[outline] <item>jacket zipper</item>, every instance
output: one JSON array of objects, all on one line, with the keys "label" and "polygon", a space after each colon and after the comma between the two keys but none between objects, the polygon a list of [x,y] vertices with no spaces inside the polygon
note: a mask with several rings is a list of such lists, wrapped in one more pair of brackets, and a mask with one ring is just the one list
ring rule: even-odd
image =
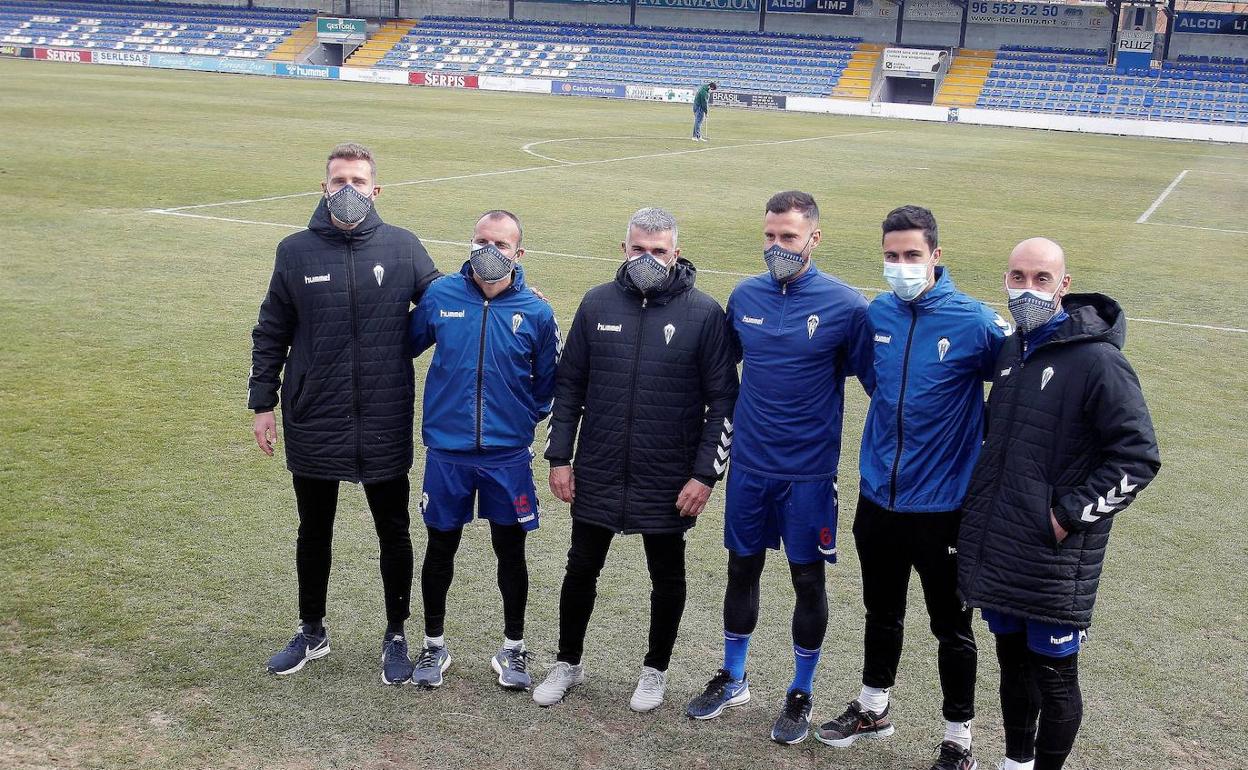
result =
[{"label": "jacket zipper", "polygon": [[649,300],[643,296],[640,313],[634,352],[632,379],[629,395],[629,402],[626,419],[625,450],[623,470],[624,487],[621,531],[627,531],[628,499],[630,472],[631,448],[631,438],[637,386],[639,376],[640,356],[643,338],[645,312]]},{"label": "jacket zipper", "polygon": [[482,451],[483,409],[483,370],[487,325],[490,303],[488,299],[484,301],[479,343],[479,349],[477,366],[476,419],[476,451]]},{"label": "jacket zipper", "polygon": [[354,434],[356,449],[356,463],[357,477],[363,482],[363,464],[360,407],[360,385],[359,362],[360,357],[358,323],[358,310],[356,296],[355,266],[353,242],[348,235],[348,277],[349,299],[351,310],[352,347],[353,354],[352,359],[353,404],[352,409],[354,421]]},{"label": "jacket zipper", "polygon": [[897,410],[897,446],[890,481],[889,510],[895,510],[896,502],[896,492],[899,469],[904,443],[904,405],[908,373],[908,368],[914,334],[917,324],[917,311],[911,302],[910,307],[912,318],[903,358],[903,362]]}]

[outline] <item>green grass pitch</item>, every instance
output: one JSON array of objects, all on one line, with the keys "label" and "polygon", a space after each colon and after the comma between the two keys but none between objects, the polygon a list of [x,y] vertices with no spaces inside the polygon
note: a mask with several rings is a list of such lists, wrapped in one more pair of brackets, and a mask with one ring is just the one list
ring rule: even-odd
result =
[{"label": "green grass pitch", "polygon": [[[467,532],[450,601],[448,639],[456,662],[440,692],[382,688],[377,674],[383,613],[374,536],[359,489],[342,491],[329,610],[335,653],[288,680],[264,675],[264,659],[287,640],[295,622],[294,499],[286,471],[254,447],[245,400],[251,329],[279,238],[308,221],[313,195],[181,210],[201,218],[155,214],[150,210],[314,192],[329,147],[348,138],[370,144],[380,159],[382,217],[419,233],[443,271],[457,269],[477,213],[507,207],[525,219],[529,279],[549,296],[565,327],[585,289],[611,278],[628,214],[644,205],[663,205],[678,216],[682,251],[700,268],[698,285],[723,302],[740,275],[761,271],[762,203],[778,189],[809,189],[824,209],[818,264],[871,294],[882,286],[878,222],[902,202],[930,206],[939,217],[945,262],[962,289],[996,303],[1008,249],[1024,237],[1047,234],[1065,245],[1076,288],[1112,294],[1132,316],[1127,347],[1153,409],[1165,465],[1159,478],[1117,524],[1082,672],[1087,715],[1069,768],[1238,768],[1248,766],[1248,627],[1243,576],[1248,570],[1247,334],[1248,148],[900,121],[718,110],[711,115],[711,144],[691,144],[688,106],[302,81],[0,60],[0,202],[4,215],[0,302],[0,768],[24,768],[928,768],[941,729],[933,643],[916,582],[895,705],[896,737],[838,752],[816,743],[780,748],[767,735],[790,675],[790,590],[782,559],[772,557],[763,580],[763,614],[749,661],[755,701],[711,723],[690,723],[682,707],[717,667],[721,648],[722,490],[690,537],[688,603],[665,706],[641,716],[626,707],[644,653],[646,578],[638,540],[618,540],[603,577],[587,648],[588,683],[555,709],[497,689],[487,663],[502,633],[492,556],[482,527]],[[834,717],[859,686],[862,620],[858,568],[849,534],[865,397],[849,382],[842,473],[841,563],[830,571],[831,621],[815,691],[816,721]],[[558,588],[568,541],[568,509],[544,495],[543,526],[529,541],[532,586],[527,634],[539,674],[554,660]],[[992,768],[1003,750],[991,637],[977,620],[981,651],[977,756]],[[1136,222],[1184,169],[1188,172],[1143,224]],[[425,536],[417,524],[412,533],[419,560]]]}]

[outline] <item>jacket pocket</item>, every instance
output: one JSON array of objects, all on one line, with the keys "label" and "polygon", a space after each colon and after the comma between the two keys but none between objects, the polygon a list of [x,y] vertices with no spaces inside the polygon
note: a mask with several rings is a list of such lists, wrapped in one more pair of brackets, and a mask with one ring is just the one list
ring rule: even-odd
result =
[{"label": "jacket pocket", "polygon": [[1045,499],[1047,502],[1042,515],[1044,535],[1043,541],[1050,547],[1055,550],[1060,550],[1063,544],[1057,540],[1057,536],[1053,526],[1053,522],[1055,506],[1055,488],[1051,485],[1047,485]]},{"label": "jacket pocket", "polygon": [[302,406],[308,377],[306,375],[299,378],[295,384],[293,389],[291,398],[288,405],[289,409],[289,416],[298,423],[302,416]]}]

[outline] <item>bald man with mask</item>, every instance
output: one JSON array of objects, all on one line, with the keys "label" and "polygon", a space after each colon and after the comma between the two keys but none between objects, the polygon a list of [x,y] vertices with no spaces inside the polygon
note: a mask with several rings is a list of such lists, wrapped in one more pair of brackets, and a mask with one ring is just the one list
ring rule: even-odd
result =
[{"label": "bald man with mask", "polygon": [[1116,517],[1155,476],[1161,466],[1156,438],[1138,378],[1124,355],[1126,317],[1117,302],[1102,294],[1072,294],[1063,249],[1050,239],[1032,238],[1019,243],[1010,255],[1004,286],[1018,331],[1002,347],[988,402],[986,438],[967,492],[958,544],[959,590],[967,605],[980,608],[995,639],[1001,674],[1000,692],[1006,749],[1005,770],[1061,770],[1069,753],[1082,719],[1082,698],[1078,682],[1078,654],[1087,637],[1111,527]]}]

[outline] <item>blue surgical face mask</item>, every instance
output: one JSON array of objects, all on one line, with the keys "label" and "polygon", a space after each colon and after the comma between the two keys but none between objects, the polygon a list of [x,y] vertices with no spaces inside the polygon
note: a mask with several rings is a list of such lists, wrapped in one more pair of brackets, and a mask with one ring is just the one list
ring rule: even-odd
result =
[{"label": "blue surgical face mask", "polygon": [[663,285],[671,271],[671,267],[661,261],[651,253],[647,252],[639,256],[629,258],[625,268],[628,275],[633,284],[644,294],[654,291]]},{"label": "blue surgical face mask", "polygon": [[331,194],[327,194],[327,206],[329,211],[338,221],[348,225],[356,225],[363,221],[372,207],[372,198],[362,193],[351,185],[344,185],[343,187]]},{"label": "blue surgical face mask", "polygon": [[1007,288],[1008,306],[1017,328],[1024,335],[1045,324],[1056,314],[1061,302],[1056,292],[1046,293],[1028,289]]},{"label": "blue surgical face mask", "polygon": [[511,274],[514,262],[512,258],[507,256],[493,244],[475,244],[471,245],[470,262],[474,274],[482,281],[488,283],[495,283],[505,279]]},{"label": "blue surgical face mask", "polygon": [[[801,251],[796,252],[790,251],[780,246],[778,242],[764,251],[764,260],[773,279],[782,284],[789,281],[802,270],[806,263],[802,253],[806,248],[805,244]],[[811,239],[809,237],[806,245],[809,245]]]},{"label": "blue surgical face mask", "polygon": [[883,275],[890,287],[900,300],[909,302],[918,298],[927,287],[929,279],[928,269],[931,263],[922,263],[918,264],[894,262],[885,262]]}]

